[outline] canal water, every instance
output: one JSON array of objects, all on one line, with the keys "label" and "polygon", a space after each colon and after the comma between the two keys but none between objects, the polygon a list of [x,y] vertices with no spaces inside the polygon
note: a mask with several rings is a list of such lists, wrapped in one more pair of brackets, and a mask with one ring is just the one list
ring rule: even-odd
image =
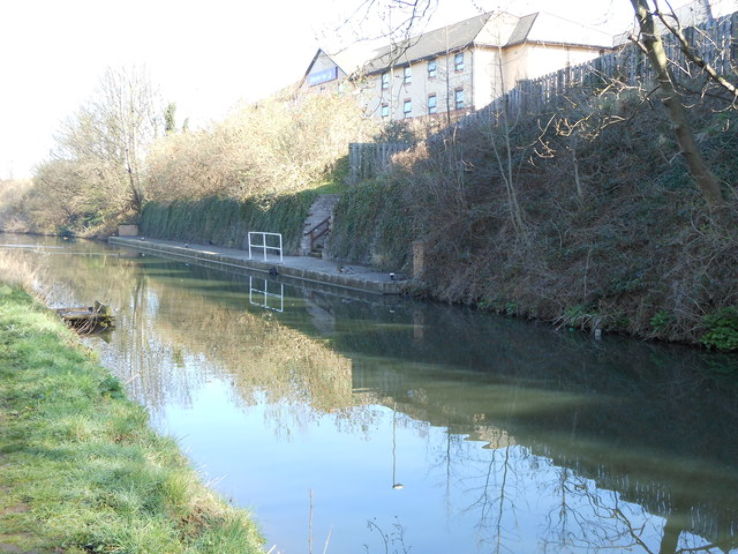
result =
[{"label": "canal water", "polygon": [[86,339],[137,401],[146,406],[157,431],[175,437],[206,481],[234,504],[251,509],[273,553],[380,553],[447,554],[568,552],[738,552],[738,378],[729,373],[737,358],[607,336],[599,342],[582,333],[406,299],[353,295],[186,264],[93,243],[0,235],[1,249],[32,263],[54,306],[90,304],[98,300],[112,307],[118,327],[106,336]]}]

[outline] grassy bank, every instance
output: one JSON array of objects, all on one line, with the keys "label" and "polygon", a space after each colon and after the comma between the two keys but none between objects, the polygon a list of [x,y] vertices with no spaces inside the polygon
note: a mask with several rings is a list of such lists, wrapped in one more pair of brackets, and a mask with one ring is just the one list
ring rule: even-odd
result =
[{"label": "grassy bank", "polygon": [[17,287],[1,284],[0,289],[0,472],[0,551],[129,552],[173,553],[178,552],[261,552],[261,538],[246,513],[227,504],[202,485],[173,441],[159,437],[148,427],[145,410],[125,398],[120,382],[95,362],[55,317]]}]

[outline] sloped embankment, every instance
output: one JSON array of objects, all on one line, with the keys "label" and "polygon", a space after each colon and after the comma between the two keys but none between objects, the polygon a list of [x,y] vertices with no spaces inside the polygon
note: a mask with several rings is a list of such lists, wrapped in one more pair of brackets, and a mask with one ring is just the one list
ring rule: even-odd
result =
[{"label": "sloped embankment", "polygon": [[173,441],[156,436],[148,426],[144,409],[124,398],[120,382],[95,363],[54,316],[17,289],[0,284],[0,492],[0,550],[18,551],[121,552],[197,552],[226,553],[261,552],[261,539],[246,513],[230,506],[202,485]]},{"label": "sloped embankment", "polygon": [[645,337],[698,344],[722,350],[738,350],[738,164],[734,154],[738,146],[738,113],[705,102],[688,112],[706,159],[722,183],[725,205],[718,213],[711,213],[686,170],[662,107],[631,91],[586,90],[538,113],[513,119],[482,120],[433,139],[396,158],[396,169],[380,182],[363,183],[344,195],[336,210],[336,220],[329,253],[350,261],[374,261],[385,267],[409,269],[411,241],[424,240],[428,262],[419,293],[445,301],[476,305],[484,309],[586,329],[598,328]]}]

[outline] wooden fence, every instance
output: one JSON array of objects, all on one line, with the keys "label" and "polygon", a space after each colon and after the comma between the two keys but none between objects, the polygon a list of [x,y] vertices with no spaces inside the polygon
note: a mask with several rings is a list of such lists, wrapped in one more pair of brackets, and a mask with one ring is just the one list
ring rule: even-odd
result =
[{"label": "wooden fence", "polygon": [[[513,114],[517,117],[539,113],[566,105],[572,106],[574,93],[590,94],[611,84],[648,90],[654,89],[654,71],[646,56],[635,44],[627,43],[615,52],[608,53],[582,64],[565,68],[534,79],[519,81],[514,88],[482,109],[462,117],[449,128],[429,137],[430,141],[442,140],[456,129],[492,121],[502,113]],[[684,29],[686,37],[695,47],[700,56],[721,75],[736,77],[738,61],[738,12]],[[411,147],[405,143],[353,143],[349,145],[350,182],[355,183],[363,179],[375,176],[390,168],[392,155]],[[693,87],[700,84],[699,78],[706,80],[700,69],[687,60],[676,38],[669,33],[663,36],[666,51],[674,78]]]},{"label": "wooden fence", "polygon": [[[634,44],[627,43],[617,51],[606,54],[582,64],[561,69],[535,79],[519,81],[515,87],[483,108],[459,120],[455,126],[461,127],[487,120],[502,112],[520,115],[540,113],[544,109],[571,102],[569,95],[575,91],[586,93],[590,90],[601,89],[609,83],[653,90],[654,71],[645,54]],[[738,61],[738,12],[684,30],[686,37],[695,47],[700,56],[721,75],[736,77]],[[677,40],[672,34],[665,34],[664,44],[674,78],[682,83],[699,84],[699,79],[707,80],[700,69],[688,61]]]},{"label": "wooden fence", "polygon": [[349,166],[350,170],[349,179],[349,183],[353,184],[365,179],[373,177],[381,173],[390,167],[391,163],[391,158],[394,154],[408,149],[412,145],[404,142],[382,142],[378,143],[349,143]]}]

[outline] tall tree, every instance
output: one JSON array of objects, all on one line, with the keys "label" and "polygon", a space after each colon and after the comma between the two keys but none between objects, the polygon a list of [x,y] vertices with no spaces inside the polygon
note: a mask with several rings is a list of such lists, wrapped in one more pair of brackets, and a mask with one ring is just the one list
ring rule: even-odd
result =
[{"label": "tall tree", "polygon": [[157,95],[144,68],[109,68],[102,77],[96,94],[86,105],[82,106],[75,116],[66,122],[57,136],[58,148],[56,152],[57,158],[83,163],[89,166],[97,166],[107,174],[117,176],[108,185],[117,189],[127,200],[127,208],[139,211],[143,203],[144,193],[141,172],[144,153],[159,131],[160,123],[156,114],[161,112]]},{"label": "tall tree", "polygon": [[164,129],[166,134],[170,134],[176,132],[176,103],[170,102],[167,106],[165,110],[164,117]]}]

